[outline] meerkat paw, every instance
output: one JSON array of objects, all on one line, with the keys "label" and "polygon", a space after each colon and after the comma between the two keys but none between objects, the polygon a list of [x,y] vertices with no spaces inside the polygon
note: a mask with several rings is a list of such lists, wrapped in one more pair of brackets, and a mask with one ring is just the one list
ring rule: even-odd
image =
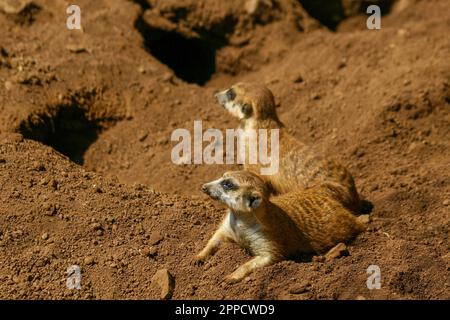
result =
[{"label": "meerkat paw", "polygon": [[199,254],[195,256],[192,261],[192,264],[196,266],[202,266],[206,261],[207,259],[208,258],[202,255]]},{"label": "meerkat paw", "polygon": [[230,284],[234,284],[240,282],[244,277],[240,275],[235,275],[237,274],[233,273],[224,278],[225,283]]}]

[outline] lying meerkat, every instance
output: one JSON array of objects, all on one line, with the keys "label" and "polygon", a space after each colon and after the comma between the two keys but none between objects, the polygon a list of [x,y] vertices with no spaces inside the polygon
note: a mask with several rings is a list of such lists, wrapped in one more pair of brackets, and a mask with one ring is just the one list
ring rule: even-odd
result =
[{"label": "lying meerkat", "polygon": [[340,242],[346,242],[364,230],[365,226],[341,204],[329,196],[326,185],[291,192],[278,196],[270,197],[270,193],[264,181],[257,175],[248,171],[226,172],[221,178],[203,185],[202,190],[212,198],[224,203],[229,209],[223,221],[206,246],[195,258],[197,263],[202,262],[215,253],[222,242],[227,241],[234,241],[249,251],[254,257],[224,279],[227,283],[238,282],[256,268],[269,265],[300,253],[323,253]]},{"label": "lying meerkat", "polygon": [[[240,128],[245,131],[258,129],[279,129],[279,168],[277,174],[262,176],[270,184],[273,194],[283,194],[299,187],[304,188],[325,183],[329,184],[328,192],[352,211],[359,211],[366,212],[371,210],[371,204],[367,202],[361,202],[352,176],[346,168],[334,160],[320,156],[310,147],[297,140],[287,132],[277,115],[274,97],[271,91],[264,86],[250,83],[238,83],[228,89],[216,94],[217,101],[229,112],[240,120]],[[244,169],[260,174],[261,164],[250,164],[247,157],[244,164]],[[245,147],[248,156],[248,139]],[[270,146],[268,146],[269,151],[270,155]]]}]

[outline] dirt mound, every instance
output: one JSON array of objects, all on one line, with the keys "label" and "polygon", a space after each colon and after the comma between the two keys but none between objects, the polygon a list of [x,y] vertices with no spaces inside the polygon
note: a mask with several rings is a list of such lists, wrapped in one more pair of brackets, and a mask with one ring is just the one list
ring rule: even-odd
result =
[{"label": "dirt mound", "polygon": [[[32,0],[15,11],[0,9],[0,23],[4,31],[0,38],[0,298],[88,298],[160,298],[161,290],[150,283],[157,270],[167,269],[176,281],[172,299],[247,299],[305,299],[404,298],[449,299],[450,161],[450,40],[448,36],[450,21],[446,1],[334,1],[328,6],[317,6],[311,1],[279,0],[220,1],[216,0],[189,1],[80,1],[83,31],[66,30],[65,4],[47,0]],[[228,286],[221,279],[249,257],[235,245],[228,245],[202,267],[192,266],[192,257],[204,245],[223,215],[223,210],[198,192],[201,184],[237,166],[211,165],[173,165],[171,133],[179,127],[193,131],[194,120],[202,120],[203,130],[234,128],[239,125],[214,102],[213,92],[240,80],[264,82],[275,93],[281,119],[296,137],[347,163],[362,194],[374,204],[369,229],[348,246],[349,256],[326,262],[320,259],[282,262],[254,273],[245,282]],[[372,3],[382,6],[382,30],[365,29],[365,8]],[[366,285],[368,266],[380,266],[382,283],[381,290],[369,290]],[[66,285],[70,266],[81,267],[81,290],[69,290]]]}]

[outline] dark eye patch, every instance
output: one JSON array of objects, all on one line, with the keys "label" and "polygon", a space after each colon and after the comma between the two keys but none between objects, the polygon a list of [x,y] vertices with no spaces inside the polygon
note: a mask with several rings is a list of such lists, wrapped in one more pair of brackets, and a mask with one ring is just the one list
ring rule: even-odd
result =
[{"label": "dark eye patch", "polygon": [[236,187],[232,181],[230,180],[224,180],[220,182],[220,184],[225,191],[226,189],[226,191],[235,189]]},{"label": "dark eye patch", "polygon": [[234,90],[235,89],[229,88],[231,89],[227,90],[226,95],[228,101],[232,101],[236,98],[236,94]]}]

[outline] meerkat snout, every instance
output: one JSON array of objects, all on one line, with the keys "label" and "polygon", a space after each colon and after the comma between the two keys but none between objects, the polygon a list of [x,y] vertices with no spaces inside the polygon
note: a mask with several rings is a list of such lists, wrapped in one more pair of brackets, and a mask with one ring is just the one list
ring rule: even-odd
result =
[{"label": "meerkat snout", "polygon": [[229,88],[229,89],[222,91],[218,92],[214,95],[217,101],[221,106],[225,107],[227,103],[231,102],[235,99],[236,95],[236,94],[233,88]]}]

